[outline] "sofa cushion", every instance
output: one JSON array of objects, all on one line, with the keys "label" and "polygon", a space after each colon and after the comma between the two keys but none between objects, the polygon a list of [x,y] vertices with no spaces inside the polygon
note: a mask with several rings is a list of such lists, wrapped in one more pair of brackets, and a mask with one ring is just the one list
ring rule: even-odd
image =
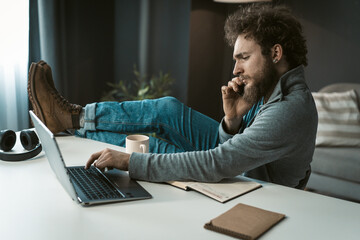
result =
[{"label": "sofa cushion", "polygon": [[313,95],[318,112],[318,118],[319,118],[317,135],[316,140],[316,146],[349,146],[360,147],[360,114],[357,102],[357,96],[355,90],[350,90],[352,91],[328,93],[321,92],[313,93]]},{"label": "sofa cushion", "polygon": [[318,91],[320,92],[343,92],[351,90],[355,90],[357,94],[358,98],[358,102],[357,103],[359,107],[360,105],[360,84],[358,83],[336,83],[325,86]]},{"label": "sofa cushion", "polygon": [[311,162],[312,171],[321,174],[337,178],[344,179],[351,181],[360,183],[360,148],[340,147],[316,147],[315,150],[312,163]]}]

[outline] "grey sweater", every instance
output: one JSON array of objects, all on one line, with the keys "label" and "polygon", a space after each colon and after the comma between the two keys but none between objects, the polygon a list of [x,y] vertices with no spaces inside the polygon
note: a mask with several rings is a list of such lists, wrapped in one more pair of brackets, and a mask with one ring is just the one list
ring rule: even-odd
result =
[{"label": "grey sweater", "polygon": [[310,167],[315,146],[315,140],[318,120],[316,108],[310,91],[305,83],[303,66],[299,66],[284,74],[280,79],[267,103],[262,106],[250,126],[241,133],[231,135],[225,132],[223,126],[223,120],[220,124],[219,129],[220,145],[212,150],[167,154],[149,154],[133,153],[130,158],[129,172],[130,178],[158,182],[177,180],[190,180],[206,182],[216,182],[222,179],[236,176],[244,173],[246,176],[295,188],[305,176]]}]

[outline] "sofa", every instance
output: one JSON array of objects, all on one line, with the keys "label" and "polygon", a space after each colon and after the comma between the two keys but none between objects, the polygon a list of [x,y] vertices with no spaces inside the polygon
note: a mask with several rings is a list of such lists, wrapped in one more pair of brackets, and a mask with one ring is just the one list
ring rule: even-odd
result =
[{"label": "sofa", "polygon": [[[360,84],[352,83],[339,83],[329,85],[321,89],[317,93],[313,93],[314,98],[318,109],[319,121],[316,146],[311,165],[312,171],[307,186],[307,190],[313,191],[340,198],[353,201],[360,202],[360,137],[358,137],[360,126],[360,116],[359,112],[360,100]],[[320,98],[333,95],[337,93],[340,95],[351,90],[355,90],[356,98],[353,98],[357,108],[357,114],[355,107],[351,110],[353,118],[351,123],[352,127],[347,130],[352,134],[352,138],[343,140],[330,139],[326,144],[326,138],[322,143],[320,138],[322,137],[320,133],[324,123],[321,122],[321,116],[320,111],[322,107],[317,103],[317,98]],[[334,117],[339,117],[338,115],[347,111],[347,106],[340,107],[339,114],[333,114]],[[335,126],[335,131],[342,128],[346,129],[347,126]],[[325,133],[323,136],[328,137]],[[340,136],[342,134],[336,133]]]}]

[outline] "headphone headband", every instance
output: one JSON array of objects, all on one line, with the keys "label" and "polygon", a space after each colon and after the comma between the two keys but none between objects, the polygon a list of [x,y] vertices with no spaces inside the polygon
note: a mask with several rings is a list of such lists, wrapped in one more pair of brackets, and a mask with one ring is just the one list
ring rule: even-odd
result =
[{"label": "headphone headband", "polygon": [[27,160],[36,156],[42,151],[42,147],[41,144],[38,144],[35,148],[29,151],[21,153],[6,153],[2,151],[0,151],[0,160],[7,161],[22,161]]}]

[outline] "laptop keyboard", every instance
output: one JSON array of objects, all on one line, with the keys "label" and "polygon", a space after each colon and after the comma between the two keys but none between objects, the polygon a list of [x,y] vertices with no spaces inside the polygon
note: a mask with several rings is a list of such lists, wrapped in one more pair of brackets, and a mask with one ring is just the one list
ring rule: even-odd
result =
[{"label": "laptop keyboard", "polygon": [[121,198],[123,197],[116,189],[112,184],[105,179],[103,175],[101,175],[95,167],[91,167],[88,169],[81,168],[68,168],[72,178],[81,189],[84,194],[91,200],[108,199]]}]

